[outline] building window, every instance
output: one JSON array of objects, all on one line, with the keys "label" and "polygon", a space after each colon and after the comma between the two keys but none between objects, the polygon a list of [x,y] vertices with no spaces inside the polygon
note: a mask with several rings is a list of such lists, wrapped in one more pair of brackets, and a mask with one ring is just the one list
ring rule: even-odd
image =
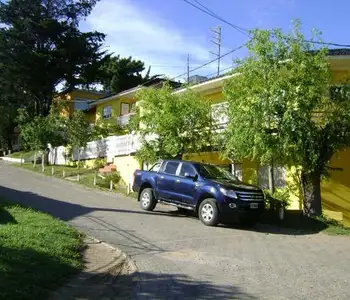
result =
[{"label": "building window", "polygon": [[119,115],[124,115],[129,114],[130,110],[130,105],[127,103],[123,103],[122,101],[121,106],[121,114]]},{"label": "building window", "polygon": [[89,102],[88,102],[81,100],[74,100],[74,110],[88,110],[89,108]]},{"label": "building window", "polygon": [[103,119],[107,119],[112,117],[112,108],[109,104],[107,107],[106,105],[103,109]]},{"label": "building window", "polygon": [[[273,168],[274,176],[274,184],[276,188],[284,188],[286,185],[286,170],[284,167],[280,166],[276,166]],[[265,189],[269,189],[269,167],[265,165],[266,166],[260,166],[258,172],[258,176],[259,186]]]}]

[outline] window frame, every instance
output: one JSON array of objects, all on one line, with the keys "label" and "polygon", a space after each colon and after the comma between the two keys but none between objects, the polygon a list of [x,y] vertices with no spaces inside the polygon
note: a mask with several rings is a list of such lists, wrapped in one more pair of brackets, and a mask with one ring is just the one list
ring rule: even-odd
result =
[{"label": "window frame", "polygon": [[[181,163],[176,161],[168,161],[162,166],[161,170],[161,174],[162,173],[166,175],[173,176],[180,176],[178,175],[179,173],[179,169],[181,165]],[[176,163],[178,164],[176,170],[174,174],[172,174],[165,172],[166,168],[169,163]]]},{"label": "window frame", "polygon": [[[121,102],[120,105],[120,116],[124,116],[130,114],[130,104],[126,102]],[[128,107],[128,112],[124,114],[123,113],[123,105],[127,105]]]},{"label": "window frame", "polygon": [[[180,177],[187,178],[183,175],[181,175],[181,171],[183,166],[186,165],[190,167],[191,169],[192,167],[193,175],[194,176],[198,175],[198,173],[196,169],[195,170],[194,166],[189,163],[181,163],[181,165],[179,169],[178,176]],[[184,175],[186,173],[185,171]]]},{"label": "window frame", "polygon": [[[112,105],[105,105],[104,107],[103,105],[102,112],[102,118],[103,120],[112,118],[112,113],[113,115],[112,109]],[[109,114],[105,114],[105,109],[106,109],[108,108],[110,109],[110,113]]]}]

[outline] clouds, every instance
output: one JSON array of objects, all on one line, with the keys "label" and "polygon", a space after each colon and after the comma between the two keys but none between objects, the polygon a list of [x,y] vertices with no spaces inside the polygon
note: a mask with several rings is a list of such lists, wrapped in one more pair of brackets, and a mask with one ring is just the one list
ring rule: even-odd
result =
[{"label": "clouds", "polygon": [[[83,29],[100,31],[107,34],[106,42],[109,51],[122,56],[130,56],[145,61],[146,65],[152,65],[152,74],[164,74],[172,76],[177,75],[186,71],[186,65],[187,55],[190,54],[193,67],[197,66],[214,58],[210,55],[207,37],[196,34],[191,34],[189,30],[182,30],[175,24],[169,20],[163,18],[161,14],[148,7],[146,1],[116,0],[101,0],[83,25]],[[215,63],[203,71],[209,73],[215,71]]]}]

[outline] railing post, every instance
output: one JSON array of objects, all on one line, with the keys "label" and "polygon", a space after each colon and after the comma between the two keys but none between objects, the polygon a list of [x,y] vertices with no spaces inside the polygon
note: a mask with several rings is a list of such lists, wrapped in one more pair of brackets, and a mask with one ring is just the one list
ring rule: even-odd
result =
[{"label": "railing post", "polygon": [[65,175],[65,169],[63,169],[62,173],[62,177],[65,178],[66,173]]},{"label": "railing post", "polygon": [[97,172],[94,172],[93,185],[96,186],[97,176]]},{"label": "railing post", "polygon": [[114,190],[113,189],[113,182],[114,181],[110,180],[110,191]]},{"label": "railing post", "polygon": [[51,175],[54,176],[54,167],[52,165],[51,171]]}]

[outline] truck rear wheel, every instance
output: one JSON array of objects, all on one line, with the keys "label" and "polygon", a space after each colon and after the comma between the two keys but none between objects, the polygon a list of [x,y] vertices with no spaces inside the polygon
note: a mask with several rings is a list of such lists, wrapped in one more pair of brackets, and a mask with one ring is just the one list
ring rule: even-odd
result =
[{"label": "truck rear wheel", "polygon": [[218,224],[219,218],[219,212],[217,207],[216,200],[212,198],[208,198],[208,199],[203,200],[199,207],[198,215],[202,223],[207,226],[215,226]]},{"label": "truck rear wheel", "polygon": [[143,190],[142,191],[140,195],[140,205],[143,210],[149,211],[153,211],[157,203],[157,202],[154,196],[153,191],[151,188],[147,188]]}]

